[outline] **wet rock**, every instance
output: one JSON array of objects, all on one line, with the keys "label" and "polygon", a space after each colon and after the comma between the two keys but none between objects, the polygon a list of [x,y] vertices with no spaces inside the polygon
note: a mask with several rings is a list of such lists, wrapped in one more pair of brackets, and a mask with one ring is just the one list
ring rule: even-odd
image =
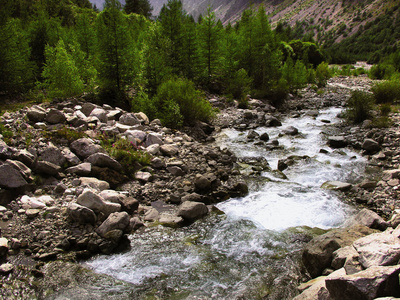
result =
[{"label": "wet rock", "polygon": [[262,133],[260,136],[260,140],[265,141],[269,141],[270,137],[269,137],[268,133],[264,132],[266,133]]},{"label": "wet rock", "polygon": [[54,124],[65,123],[66,119],[64,113],[56,109],[52,108],[47,112],[45,119],[45,121],[51,124]]},{"label": "wet rock", "polygon": [[136,117],[134,113],[125,113],[119,118],[119,122],[124,125],[132,126],[137,125],[141,123],[139,119]]},{"label": "wet rock", "polygon": [[21,188],[27,185],[28,183],[24,178],[24,176],[12,166],[9,164],[5,163],[1,165],[0,166],[0,187],[3,188],[10,189],[14,189]]},{"label": "wet rock", "polygon": [[97,219],[96,214],[90,209],[84,206],[80,205],[76,203],[71,203],[68,207],[68,213],[72,220],[81,224],[86,224],[86,223],[94,225],[96,223]]},{"label": "wet rock", "polygon": [[282,126],[282,123],[275,117],[268,115],[269,116],[265,116],[265,126],[268,127],[277,127]]},{"label": "wet rock", "polygon": [[[105,221],[100,225],[96,231],[99,235],[105,238],[112,239],[109,235],[107,238],[107,234],[111,231],[117,230],[124,231],[127,226],[129,225],[130,219],[130,218],[127,212],[114,212],[116,213],[111,213]],[[118,240],[122,236],[119,236]]]},{"label": "wet rock", "polygon": [[381,147],[380,147],[379,143],[371,139],[365,139],[362,145],[362,149],[366,151],[369,154],[374,154],[380,151]]},{"label": "wet rock", "polygon": [[328,145],[332,148],[343,148],[347,146],[348,144],[344,137],[342,136],[331,136],[329,137],[328,138]]},{"label": "wet rock", "polygon": [[73,152],[79,157],[82,159],[88,158],[91,155],[97,153],[104,153],[105,151],[101,146],[96,144],[91,140],[87,138],[81,138],[71,143],[70,147]]},{"label": "wet rock", "polygon": [[373,229],[384,230],[388,227],[389,224],[381,217],[376,213],[368,209],[364,208],[354,217],[354,222],[358,223]]},{"label": "wet rock", "polygon": [[248,141],[249,140],[253,140],[259,137],[260,135],[254,130],[250,130],[247,136]]},{"label": "wet rock", "polygon": [[347,191],[351,189],[352,188],[352,184],[336,181],[327,181],[329,182],[325,182],[321,187],[321,188],[325,189],[343,191]]},{"label": "wet rock", "polygon": [[298,129],[292,126],[290,126],[286,128],[283,131],[285,134],[293,136],[297,135],[299,133]]},{"label": "wet rock", "polygon": [[207,214],[208,214],[208,209],[206,205],[205,204],[200,202],[196,202],[186,201],[180,205],[177,215],[188,221],[193,221]]},{"label": "wet rock", "polygon": [[391,295],[396,297],[400,296],[399,276],[400,270],[400,265],[396,266],[377,266],[369,268],[368,269],[354,274],[333,276],[326,279],[325,284],[330,294],[333,299],[373,299],[384,296]]},{"label": "wet rock", "polygon": [[99,191],[101,191],[109,189],[110,187],[109,183],[105,181],[90,177],[82,177],[78,180],[80,180],[80,185],[84,187],[90,187]]},{"label": "wet rock", "polygon": [[158,221],[160,224],[166,227],[170,227],[175,228],[181,226],[184,220],[183,219],[183,218],[178,216],[172,215],[168,213],[161,213]]},{"label": "wet rock", "polygon": [[96,212],[102,212],[105,216],[109,216],[111,213],[118,212],[121,210],[121,205],[116,203],[106,202],[103,198],[92,191],[88,189],[85,189],[83,193],[77,198],[77,203],[90,209]]},{"label": "wet rock", "polygon": [[126,229],[127,233],[129,233],[138,229],[144,226],[144,224],[138,217],[134,217],[130,219],[130,222],[127,228]]},{"label": "wet rock", "polygon": [[358,253],[353,246],[348,246],[341,248],[333,252],[333,257],[331,265],[335,270],[337,270],[345,266],[346,260],[350,260],[356,258],[358,259],[359,256]]},{"label": "wet rock", "polygon": [[91,155],[85,160],[95,166],[102,167],[106,167],[117,171],[121,171],[122,170],[122,166],[119,162],[112,158],[108,155],[103,153],[95,153]]}]

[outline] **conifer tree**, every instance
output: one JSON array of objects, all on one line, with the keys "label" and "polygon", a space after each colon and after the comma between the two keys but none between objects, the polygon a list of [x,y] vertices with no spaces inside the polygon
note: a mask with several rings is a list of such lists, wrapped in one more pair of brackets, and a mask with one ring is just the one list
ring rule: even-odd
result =
[{"label": "conifer tree", "polygon": [[124,11],[128,14],[133,13],[142,15],[148,18],[150,18],[153,9],[150,4],[148,0],[126,0],[126,5],[125,3]]}]

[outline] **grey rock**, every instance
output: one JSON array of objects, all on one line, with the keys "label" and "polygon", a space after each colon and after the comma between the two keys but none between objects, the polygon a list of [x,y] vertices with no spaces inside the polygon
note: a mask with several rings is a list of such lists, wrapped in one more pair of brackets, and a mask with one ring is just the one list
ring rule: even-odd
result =
[{"label": "grey rock", "polygon": [[24,149],[23,150],[19,150],[12,155],[13,159],[20,161],[26,165],[26,166],[31,167],[33,166],[35,158],[35,156],[28,151]]},{"label": "grey rock", "polygon": [[381,217],[376,213],[368,209],[364,208],[354,217],[354,222],[358,223],[373,229],[385,230],[388,226],[389,224]]},{"label": "grey rock", "polygon": [[180,167],[176,166],[170,166],[168,167],[167,168],[168,172],[169,172],[174,176],[184,176],[186,174]]},{"label": "grey rock", "polygon": [[20,171],[16,170],[12,165],[6,163],[2,165],[0,165],[0,186],[1,188],[10,189],[14,189],[21,188],[27,185],[28,183],[24,178]]},{"label": "grey rock", "polygon": [[1,265],[0,266],[0,274],[3,275],[7,275],[13,272],[14,268],[14,266],[10,263],[6,263]]},{"label": "grey rock", "polygon": [[86,176],[90,174],[91,172],[92,167],[90,163],[84,163],[65,169],[66,173],[73,174],[75,174],[79,176]]},{"label": "grey rock", "polygon": [[122,199],[121,200],[122,210],[126,211],[127,213],[131,215],[136,211],[138,210],[139,206],[139,201],[131,197],[127,197]]},{"label": "grey rock", "polygon": [[366,139],[363,141],[362,148],[369,154],[374,154],[380,151],[381,147],[380,147],[379,143],[371,139]]},{"label": "grey rock", "polygon": [[95,104],[89,102],[85,102],[82,106],[81,111],[86,117],[90,116],[91,112],[97,107]]},{"label": "grey rock", "polygon": [[293,136],[297,135],[299,133],[298,129],[292,126],[290,126],[286,128],[283,131],[285,134]]},{"label": "grey rock", "polygon": [[166,167],[166,163],[161,159],[157,157],[155,158],[153,158],[151,162],[151,166],[156,169],[161,169]]},{"label": "grey rock", "polygon": [[178,146],[175,144],[164,144],[166,145],[162,145],[160,148],[161,153],[167,156],[171,156],[170,157],[177,155],[175,154],[178,154],[179,150]]},{"label": "grey rock", "polygon": [[359,257],[358,253],[353,246],[345,246],[347,247],[340,248],[337,250],[333,252],[333,257],[331,265],[333,269],[337,270],[341,268],[345,265],[347,259],[352,259],[357,258]]},{"label": "grey rock", "polygon": [[170,213],[161,213],[158,221],[160,224],[166,227],[170,227],[174,228],[178,227],[183,223],[184,219],[181,217],[169,214]]},{"label": "grey rock", "polygon": [[82,186],[90,187],[99,191],[101,191],[106,190],[110,188],[110,186],[108,182],[91,177],[81,177],[80,180],[81,187]]},{"label": "grey rock", "polygon": [[100,120],[101,123],[107,123],[108,120],[107,111],[101,108],[96,108],[92,110],[89,116],[96,117]]},{"label": "grey rock", "polygon": [[264,132],[266,133],[262,133],[260,136],[260,140],[265,141],[269,141],[270,137],[269,137],[268,133]]},{"label": "grey rock", "polygon": [[87,207],[80,205],[76,203],[71,203],[68,207],[68,214],[71,218],[72,220],[81,224],[85,224],[88,223],[93,225],[96,223],[97,219],[96,215],[93,210]]},{"label": "grey rock", "polygon": [[129,233],[138,229],[144,226],[144,224],[138,217],[134,217],[130,219],[130,222],[127,228],[126,229],[127,232]]},{"label": "grey rock", "polygon": [[66,122],[66,118],[63,112],[53,108],[51,108],[47,113],[45,119],[47,123],[54,124],[64,123]]},{"label": "grey rock", "polygon": [[163,145],[162,136],[161,134],[151,133],[149,133],[146,138],[145,145],[146,148],[152,145]]},{"label": "grey rock", "polygon": [[69,166],[73,166],[77,165],[81,162],[79,158],[68,148],[64,148],[62,151],[63,154]]},{"label": "grey rock", "polygon": [[124,113],[119,119],[119,121],[121,124],[130,126],[137,125],[141,123],[135,115],[134,113]]},{"label": "grey rock", "polygon": [[137,112],[139,113],[135,113],[136,118],[143,124],[148,125],[149,125],[149,119],[146,114],[145,114],[142,112]]},{"label": "grey rock", "polygon": [[103,237],[107,237],[107,233],[114,230],[119,230],[123,231],[126,229],[130,222],[130,218],[127,212],[115,212],[110,214],[104,222],[100,225],[96,231],[99,235]]},{"label": "grey rock", "polygon": [[8,159],[12,158],[14,154],[16,151],[15,149],[8,146],[4,141],[0,139],[0,158],[3,159]]},{"label": "grey rock", "polygon": [[250,130],[249,133],[248,133],[246,138],[249,140],[253,140],[259,137],[259,135],[256,131],[252,130]]},{"label": "grey rock", "polygon": [[183,218],[184,220],[193,221],[204,216],[204,215],[208,214],[208,210],[207,206],[203,203],[199,202],[186,201],[180,205],[177,215]]},{"label": "grey rock", "polygon": [[197,174],[194,183],[196,191],[207,192],[210,190],[211,186],[211,182],[207,177],[203,175]]},{"label": "grey rock", "polygon": [[120,202],[127,197],[126,196],[117,191],[113,190],[102,190],[99,195],[105,200],[110,202],[123,204]]},{"label": "grey rock", "polygon": [[202,196],[196,193],[192,193],[187,195],[183,197],[182,197],[181,201],[184,202],[188,201],[197,202],[202,202],[201,199],[202,201]]},{"label": "grey rock", "polygon": [[332,148],[343,148],[347,146],[348,144],[348,143],[343,136],[331,136],[329,137],[328,138],[328,145]]},{"label": "grey rock", "polygon": [[147,152],[152,155],[158,155],[160,152],[160,145],[156,144],[152,144],[154,145],[151,145],[146,148],[146,152]]},{"label": "grey rock", "polygon": [[121,205],[116,203],[113,203],[105,201],[102,197],[98,195],[91,190],[87,189],[85,189],[83,193],[77,198],[77,203],[90,209],[94,211],[95,212],[100,212],[104,213],[105,216],[109,216],[111,213],[118,212],[121,210]]},{"label": "grey rock", "polygon": [[42,122],[45,120],[46,114],[46,110],[41,107],[37,105],[35,105],[27,109],[27,116],[29,120],[36,123],[37,122]]},{"label": "grey rock", "polygon": [[321,188],[333,190],[346,191],[350,190],[352,188],[352,184],[342,182],[338,181],[327,181],[329,182],[325,182],[321,187]]},{"label": "grey rock", "polygon": [[277,127],[282,126],[282,123],[275,117],[268,115],[266,115],[265,118],[265,126],[268,127]]},{"label": "grey rock", "polygon": [[46,161],[59,166],[63,166],[66,162],[66,159],[64,155],[60,149],[52,145],[39,150],[39,159],[43,161]]},{"label": "grey rock", "polygon": [[6,160],[6,163],[10,165],[18,171],[19,171],[26,181],[29,182],[33,180],[32,176],[32,172],[31,169],[26,166],[26,165],[19,161],[13,160],[8,160],[10,159]]},{"label": "grey rock", "polygon": [[5,257],[5,256],[8,252],[9,248],[9,244],[8,239],[4,238],[0,238],[0,259],[4,257]]},{"label": "grey rock", "polygon": [[144,132],[140,130],[129,130],[124,133],[124,136],[125,134],[127,140],[136,144],[140,144],[144,142],[146,138],[147,134]]},{"label": "grey rock", "polygon": [[62,171],[61,167],[50,162],[44,161],[37,161],[35,164],[34,171],[37,173],[47,175],[56,176]]},{"label": "grey rock", "polygon": [[156,208],[151,208],[145,213],[144,218],[144,220],[149,222],[153,222],[158,220],[159,218],[159,213]]},{"label": "grey rock", "polygon": [[137,172],[135,175],[135,179],[140,181],[144,183],[151,181],[153,176],[152,175],[151,173],[147,172]]},{"label": "grey rock", "polygon": [[28,219],[33,219],[35,218],[40,214],[41,210],[39,209],[27,209],[25,213]]},{"label": "grey rock", "polygon": [[73,152],[79,157],[82,159],[84,159],[95,153],[104,153],[105,151],[101,146],[96,144],[91,140],[87,138],[82,138],[72,142],[70,147]]},{"label": "grey rock", "polygon": [[85,160],[95,166],[102,167],[106,167],[117,171],[121,171],[122,170],[122,166],[119,162],[112,158],[108,155],[103,153],[95,153],[91,155]]}]

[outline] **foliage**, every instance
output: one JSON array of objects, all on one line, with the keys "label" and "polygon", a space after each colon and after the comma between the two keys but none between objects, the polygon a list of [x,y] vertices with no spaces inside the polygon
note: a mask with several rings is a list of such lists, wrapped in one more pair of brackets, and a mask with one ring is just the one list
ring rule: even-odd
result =
[{"label": "foliage", "polygon": [[305,66],[302,62],[301,60],[298,60],[294,63],[292,59],[289,57],[287,61],[285,63],[282,68],[282,78],[286,80],[288,87],[290,92],[296,92],[300,89],[305,87],[307,82],[307,71]]},{"label": "foliage", "polygon": [[400,100],[400,81],[396,80],[391,80],[389,81],[383,81],[375,84],[371,89],[373,93],[375,100],[377,104],[386,103],[392,103],[396,101]]},{"label": "foliage", "polygon": [[347,108],[346,115],[349,121],[356,123],[364,122],[363,121],[372,117],[372,113],[371,112],[373,108],[374,102],[374,98],[370,93],[358,90],[352,92],[351,96],[347,102]]},{"label": "foliage", "polygon": [[315,76],[316,82],[318,87],[325,87],[327,83],[328,79],[330,79],[332,76],[329,67],[328,63],[324,62],[317,66]]},{"label": "foliage", "polygon": [[195,89],[194,83],[189,80],[176,78],[169,80],[160,85],[154,98],[155,107],[157,108],[157,112],[158,118],[162,121],[164,125],[174,127],[172,128],[177,128],[183,125],[192,125],[197,121],[202,121],[206,122],[211,120],[214,116],[214,112],[211,105],[200,91]]},{"label": "foliage", "polygon": [[124,7],[124,11],[128,14],[133,13],[142,15],[148,18],[151,17],[151,13],[153,9],[150,4],[148,0],[126,0],[126,3]]},{"label": "foliage", "polygon": [[226,82],[226,93],[233,96],[233,98],[239,99],[243,97],[246,97],[250,92],[251,88],[252,80],[244,69],[240,69],[232,74],[232,76],[228,77],[228,79]]},{"label": "foliage", "polygon": [[73,128],[72,128],[65,126],[57,130],[45,131],[44,130],[43,135],[44,137],[51,140],[55,143],[60,144],[69,144],[78,139],[82,138],[86,136],[86,134]]},{"label": "foliage", "polygon": [[372,67],[369,73],[369,77],[372,79],[376,79],[380,80],[385,79],[390,79],[390,78],[395,72],[395,68],[393,65],[387,64],[377,64]]}]

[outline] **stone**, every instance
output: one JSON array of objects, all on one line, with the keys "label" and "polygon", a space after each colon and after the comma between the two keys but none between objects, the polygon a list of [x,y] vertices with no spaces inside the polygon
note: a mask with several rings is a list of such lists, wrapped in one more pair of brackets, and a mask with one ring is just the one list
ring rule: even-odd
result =
[{"label": "stone", "polygon": [[336,229],[332,230],[325,234],[313,238],[306,246],[303,251],[302,258],[303,263],[307,270],[313,278],[320,276],[325,269],[330,267],[333,259],[333,252],[342,247],[349,246],[357,239],[374,232],[374,230],[362,225],[354,225],[348,228]]},{"label": "stone", "polygon": [[115,230],[119,230],[124,231],[127,226],[129,225],[130,219],[130,218],[127,212],[115,212],[110,214],[104,222],[98,227],[96,231],[100,236],[105,237],[108,232]]},{"label": "stone", "polygon": [[183,197],[182,197],[181,201],[184,202],[188,201],[197,202],[202,202],[202,196],[196,193],[192,193],[187,195]]},{"label": "stone", "polygon": [[73,174],[80,176],[87,176],[91,173],[92,167],[91,163],[86,162],[75,166],[70,167],[65,170],[66,173]]},{"label": "stone", "polygon": [[124,133],[124,134],[129,142],[133,142],[135,145],[140,144],[141,144],[145,141],[147,134],[144,132],[140,130],[129,130]]},{"label": "stone", "polygon": [[265,141],[269,141],[270,137],[269,137],[268,133],[264,132],[266,133],[262,133],[260,136],[260,140]]},{"label": "stone", "polygon": [[153,133],[149,133],[146,138],[145,145],[146,148],[153,145],[163,145],[162,136],[161,134]]},{"label": "stone", "polygon": [[80,109],[83,114],[87,117],[91,114],[91,113],[97,106],[94,104],[89,102],[85,102],[82,106],[82,108]]},{"label": "stone", "polygon": [[159,213],[156,208],[151,208],[145,213],[144,218],[145,221],[153,222],[158,220],[159,218]]},{"label": "stone", "polygon": [[97,117],[101,123],[107,123],[108,120],[107,111],[101,108],[94,108],[91,112],[89,116]]},{"label": "stone", "polygon": [[126,198],[126,196],[117,191],[113,190],[102,190],[99,195],[105,200],[111,202],[116,203],[120,203],[121,205],[121,201]]},{"label": "stone", "polygon": [[152,176],[153,177],[151,173],[147,172],[136,172],[135,177],[135,179],[144,183],[146,183],[152,180]]},{"label": "stone", "polygon": [[144,226],[144,224],[138,217],[134,217],[130,219],[130,222],[127,228],[126,229],[127,232],[129,233],[138,229]]},{"label": "stone", "polygon": [[353,221],[373,229],[384,230],[388,227],[389,224],[381,217],[376,213],[368,209],[364,208],[354,217]]},{"label": "stone", "polygon": [[37,217],[40,214],[41,210],[39,209],[27,209],[25,213],[28,219],[32,219]]},{"label": "stone", "polygon": [[204,215],[208,214],[208,210],[207,206],[203,203],[199,202],[186,201],[180,205],[177,215],[188,221],[193,221],[204,216]]},{"label": "stone", "polygon": [[3,159],[9,159],[13,157],[13,156],[16,151],[16,149],[9,147],[4,141],[0,139],[0,158]]},{"label": "stone", "polygon": [[211,182],[207,177],[203,175],[197,174],[194,182],[195,188],[198,191],[203,192],[207,192],[210,190],[211,186]]},{"label": "stone", "polygon": [[119,119],[119,123],[123,124],[124,125],[132,126],[137,125],[141,123],[135,115],[134,113],[124,113]]},{"label": "stone", "polygon": [[81,162],[79,158],[68,148],[64,148],[62,151],[63,154],[69,166],[73,166],[77,165]]},{"label": "stone", "polygon": [[35,164],[34,171],[37,173],[45,175],[56,176],[60,174],[58,173],[62,171],[61,167],[57,165],[47,161],[37,161]]},{"label": "stone", "polygon": [[160,152],[160,145],[156,144],[152,144],[154,145],[151,145],[146,148],[146,152],[147,152],[152,155],[154,155],[154,156],[159,154]]},{"label": "stone", "polygon": [[268,127],[277,127],[282,126],[282,123],[275,117],[269,115],[267,116],[266,114],[265,119],[265,126]]},{"label": "stone", "polygon": [[42,122],[45,120],[46,114],[46,110],[41,107],[37,105],[35,105],[27,109],[27,115],[28,119],[32,122]]},{"label": "stone", "polygon": [[107,120],[110,121],[119,119],[122,114],[122,111],[118,109],[109,109],[111,110],[107,110]]},{"label": "stone", "polygon": [[8,239],[2,237],[1,239],[0,237],[0,259],[2,258],[8,253],[9,247]]},{"label": "stone", "polygon": [[366,151],[369,154],[374,154],[380,151],[381,147],[380,147],[379,143],[371,139],[366,139],[363,141],[362,148],[362,149]]},{"label": "stone", "polygon": [[143,124],[148,125],[150,124],[149,119],[146,114],[142,112],[137,112],[139,113],[135,113],[136,118]]},{"label": "stone", "polygon": [[95,212],[102,212],[105,216],[109,216],[111,213],[118,212],[121,210],[121,205],[119,204],[105,201],[102,197],[98,195],[91,190],[87,189],[85,189],[83,193],[77,198],[77,203],[90,209],[94,211]]},{"label": "stone", "polygon": [[3,275],[7,275],[13,272],[14,268],[14,266],[10,263],[6,263],[1,265],[0,266],[0,274]]},{"label": "stone", "polygon": [[112,158],[108,155],[103,153],[95,153],[91,155],[85,160],[95,166],[102,167],[106,167],[117,171],[121,171],[122,170],[122,166],[119,162]]},{"label": "stone", "polygon": [[64,123],[66,122],[66,118],[63,112],[53,108],[51,108],[47,113],[45,119],[45,121],[51,124],[55,124]]},{"label": "stone", "polygon": [[347,146],[348,144],[348,143],[343,136],[331,136],[329,137],[328,138],[328,145],[332,148],[343,148]]},{"label": "stone", "polygon": [[35,156],[25,149],[21,149],[23,150],[19,150],[13,154],[12,158],[21,162],[27,166],[30,167],[34,164]]},{"label": "stone", "polygon": [[385,231],[386,232],[373,234],[359,239],[354,242],[353,245],[359,255],[359,261],[365,269],[374,266],[385,266],[398,264],[400,259],[400,239],[397,237]]},{"label": "stone", "polygon": [[25,195],[21,197],[20,201],[22,204],[22,208],[26,210],[29,209],[41,209],[46,207],[46,204],[43,202],[34,197],[30,197],[26,195]]},{"label": "stone", "polygon": [[180,167],[176,166],[170,166],[168,167],[167,168],[168,172],[169,172],[174,176],[184,176],[186,174]]},{"label": "stone", "polygon": [[64,166],[64,165],[67,161],[64,155],[60,149],[54,146],[47,146],[39,151],[39,160],[45,161],[60,166]]},{"label": "stone", "polygon": [[71,203],[68,207],[67,211],[72,220],[81,224],[90,224],[94,225],[96,223],[97,219],[96,215],[93,210],[92,210],[87,207],[80,205],[76,203]]},{"label": "stone", "polygon": [[28,183],[25,179],[21,172],[15,169],[12,165],[6,163],[1,165],[0,166],[0,186],[1,188],[10,189],[16,189],[24,187],[28,185]]},{"label": "stone", "polygon": [[299,133],[298,129],[292,126],[290,126],[288,127],[284,129],[283,128],[283,132],[287,135],[294,136],[298,134]]},{"label": "stone", "polygon": [[104,153],[105,151],[101,146],[94,143],[91,139],[87,138],[81,138],[71,143],[70,148],[76,155],[82,159],[88,158],[91,155],[97,153]]},{"label": "stone", "polygon": [[179,150],[178,146],[175,144],[164,144],[166,145],[162,145],[160,148],[161,153],[167,156],[171,156],[170,157],[177,155],[175,154],[178,154]]},{"label": "stone", "polygon": [[377,182],[372,180],[366,180],[368,179],[364,180],[359,184],[359,187],[364,189],[371,190],[376,188],[377,184]]},{"label": "stone", "polygon": [[347,247],[340,248],[337,250],[333,252],[333,257],[331,265],[333,269],[337,270],[342,268],[345,264],[347,259],[359,258],[358,257],[358,253],[353,246],[345,246]]},{"label": "stone", "polygon": [[110,186],[108,182],[91,177],[82,177],[80,178],[81,186],[83,186],[90,187],[99,191],[110,189]]},{"label": "stone", "polygon": [[400,270],[400,265],[395,266],[375,266],[351,275],[339,275],[330,277],[325,280],[325,285],[333,299],[373,299],[384,296],[390,295],[396,297],[400,296],[399,276]]},{"label": "stone", "polygon": [[7,159],[6,162],[8,164],[15,168],[18,172],[19,171],[24,178],[27,182],[31,182],[33,180],[32,176],[32,172],[30,168],[27,167],[24,163],[20,162],[21,161]]},{"label": "stone", "polygon": [[169,214],[170,213],[161,213],[159,217],[159,218],[158,222],[162,225],[166,227],[170,227],[174,228],[178,227],[183,223],[184,219],[181,217]]},{"label": "stone", "polygon": [[122,199],[121,199],[120,203],[121,201],[122,210],[126,211],[127,213],[131,215],[136,211],[138,210],[139,205],[139,201],[131,197],[127,197]]},{"label": "stone", "polygon": [[259,137],[259,134],[254,130],[250,130],[248,134],[247,135],[247,139],[249,140],[253,140]]},{"label": "stone", "polygon": [[348,183],[341,182],[337,181],[327,181],[329,182],[325,182],[321,187],[321,188],[325,189],[343,191],[347,191],[351,189],[352,188],[352,184]]},{"label": "stone", "polygon": [[157,157],[153,158],[151,162],[151,166],[156,169],[162,169],[166,167],[166,163],[161,159]]}]

